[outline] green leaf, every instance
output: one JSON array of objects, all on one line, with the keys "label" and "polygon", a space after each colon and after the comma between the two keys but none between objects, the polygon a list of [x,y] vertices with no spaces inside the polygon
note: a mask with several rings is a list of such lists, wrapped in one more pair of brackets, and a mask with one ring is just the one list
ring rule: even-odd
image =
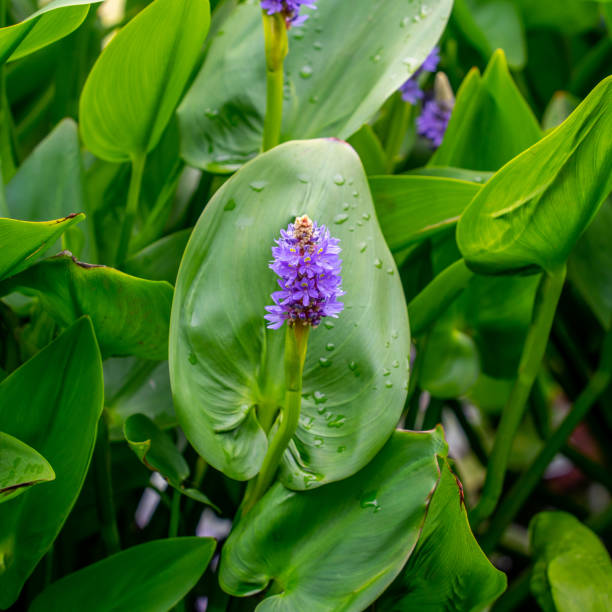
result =
[{"label": "green leaf", "polygon": [[69,227],[80,222],[86,217],[82,214],[72,214],[67,217],[53,221],[41,222],[29,222],[12,219],[0,218],[0,243],[2,247],[0,254],[0,280],[16,274],[34,264],[55,242]]},{"label": "green leaf", "polygon": [[540,512],[531,522],[529,527],[532,551],[535,559],[535,564],[531,582],[531,590],[543,609],[561,612],[573,612],[577,610],[605,611],[612,607],[612,562],[605,547],[596,535],[573,516],[563,512]]},{"label": "green leaf", "polygon": [[482,1],[470,2],[463,0],[455,0],[452,16],[453,21],[471,44],[487,59],[499,48],[504,51],[512,68],[518,70],[524,67],[526,60],[526,46],[525,33],[520,13],[514,3],[503,0]]},{"label": "green leaf", "polygon": [[216,508],[208,498],[197,489],[186,487],[183,483],[189,477],[190,471],[189,466],[170,437],[159,429],[152,420],[143,414],[135,414],[127,418],[123,427],[125,439],[130,447],[146,467],[154,471],[158,471],[174,488],[191,498]]},{"label": "green leaf", "polygon": [[478,184],[454,179],[423,176],[406,175],[402,176],[385,176],[371,177],[369,181],[376,207],[377,214],[384,236],[392,252],[397,252],[413,244],[455,225],[463,211],[482,187]]},{"label": "green leaf", "polygon": [[67,326],[83,315],[91,317],[103,356],[135,355],[150,360],[162,360],[167,357],[168,329],[173,290],[167,282],[150,281],[130,276],[112,268],[87,264],[78,261],[67,251],[44,261],[0,284],[0,296],[16,291],[40,297],[44,306],[60,325]]},{"label": "green leaf", "polygon": [[612,234],[612,200],[608,199],[602,206],[600,210],[574,248],[568,261],[568,277],[590,307],[604,329],[609,329],[612,325],[612,246],[609,239]]},{"label": "green leaf", "polygon": [[365,124],[348,139],[349,144],[356,150],[364,166],[367,176],[385,174],[387,170],[387,159],[381,143],[377,135],[369,124]]},{"label": "green leaf", "polygon": [[155,147],[172,115],[198,58],[209,27],[210,13],[208,0],[155,0],[124,27],[103,51],[90,73],[81,95],[80,106],[81,133],[86,146],[97,156],[110,161],[125,161],[135,156],[145,155]]},{"label": "green leaf", "polygon": [[78,496],[89,465],[96,437],[97,423],[102,410],[103,398],[102,367],[99,353],[91,322],[83,317],[62,335],[0,383],[0,420],[4,431],[38,450],[54,468],[57,478],[44,486],[33,487],[21,495],[0,505],[0,523],[3,527],[0,542],[0,608],[7,608],[14,603],[25,581],[56,538]]},{"label": "green leaf", "polygon": [[[29,221],[42,221],[52,218],[59,218],[72,213],[85,210],[83,173],[77,125],[72,119],[65,119],[41,142],[20,167],[6,187],[6,198],[9,214],[13,218]],[[84,257],[88,255],[88,250],[83,251],[75,248],[77,244],[84,244],[81,229],[86,232],[87,219],[82,227],[77,229],[77,236],[72,237],[70,231],[65,237],[67,247]]]},{"label": "green leaf", "polygon": [[[394,0],[382,0],[377,3],[348,0],[320,0],[306,23],[289,31],[290,51],[285,61],[285,70],[287,98],[283,107],[282,140],[328,137],[348,138],[373,116],[383,103],[422,63],[442,33],[452,5],[451,0],[434,0],[426,5]],[[179,108],[183,145],[183,156],[189,164],[213,171],[235,170],[258,153],[261,147],[266,100],[266,72],[260,3],[252,0],[237,7],[213,41],[204,64],[193,85]]]},{"label": "green leaf", "polygon": [[573,0],[541,0],[537,3],[530,0],[512,0],[520,10],[526,27],[533,30],[544,29],[556,30],[569,35],[573,35],[596,27],[599,19],[599,6],[598,2],[583,0],[579,1]]},{"label": "green leaf", "polygon": [[176,425],[176,417],[174,411],[170,386],[168,365],[167,361],[158,362],[130,357],[106,359],[104,366],[105,390],[105,408],[108,420],[109,434],[112,440],[124,440],[122,428],[124,421],[133,414],[145,414],[160,428],[165,429]]},{"label": "green leaf", "polygon": [[87,16],[90,5],[98,3],[102,0],[54,0],[36,12],[20,23],[0,29],[0,64],[19,59],[40,49],[66,36],[80,26]]},{"label": "green leaf", "polygon": [[578,238],[588,225],[612,187],[612,142],[607,136],[612,130],[612,113],[610,102],[612,95],[612,76],[601,82],[568,119],[543,139],[510,162],[487,183],[464,212],[457,228],[457,243],[466,261],[474,270],[489,273],[502,273],[526,269],[541,268],[549,271],[564,263]]},{"label": "green leaf", "polygon": [[445,461],[441,466],[441,478],[430,504],[418,543],[402,573],[376,603],[376,609],[382,612],[400,612],[411,610],[422,612],[438,612],[442,610],[451,610],[459,612],[469,612],[483,609],[487,604],[491,604],[506,589],[506,576],[494,568],[479,547],[471,532],[464,505],[462,488]]},{"label": "green leaf", "polygon": [[432,396],[442,398],[452,398],[464,395],[475,383],[480,373],[480,366],[477,348],[472,338],[461,331],[445,325],[435,326],[431,334],[426,339],[419,379],[420,387],[428,391]]},{"label": "green leaf", "polygon": [[265,411],[274,411],[284,398],[284,330],[266,330],[264,316],[277,284],[275,275],[268,267],[275,238],[296,216],[304,213],[330,228],[331,234],[341,239],[345,309],[337,320],[327,320],[310,334],[304,377],[301,423],[283,459],[282,478],[291,488],[301,489],[347,477],[368,463],[388,438],[398,422],[406,396],[410,337],[405,302],[398,272],[378,226],[364,171],[356,154],[346,143],[328,139],[287,143],[256,158],[225,183],[208,204],[190,238],[178,275],[171,323],[170,374],[178,419],[193,447],[213,466],[239,481],[257,474],[267,448],[267,438],[257,419]]},{"label": "green leaf", "polygon": [[26,491],[30,486],[54,480],[55,472],[47,460],[34,449],[9,434],[0,432],[0,503],[7,501]]},{"label": "green leaf", "polygon": [[30,608],[31,612],[64,612],[68,610],[88,610],[92,612],[107,612],[112,609],[136,612],[168,612],[189,593],[205,570],[214,553],[216,543],[212,538],[182,537],[147,542],[116,554],[69,575],[52,584],[36,598]]},{"label": "green leaf", "polygon": [[503,52],[499,49],[493,55],[482,77],[476,68],[472,69],[459,89],[455,106],[442,144],[429,161],[435,166],[455,166],[477,170],[496,171],[507,162],[540,139],[541,131],[536,119],[511,78]]},{"label": "green leaf", "polygon": [[328,610],[343,612],[364,610],[396,577],[417,543],[430,500],[439,478],[438,455],[446,455],[446,445],[440,428],[431,432],[396,432],[371,463],[353,477],[307,492],[292,492],[277,482],[250,512],[237,524],[223,548],[219,576],[221,587],[232,595],[246,596],[261,592],[271,583],[273,594],[258,605],[257,612],[306,610],[313,612]]}]

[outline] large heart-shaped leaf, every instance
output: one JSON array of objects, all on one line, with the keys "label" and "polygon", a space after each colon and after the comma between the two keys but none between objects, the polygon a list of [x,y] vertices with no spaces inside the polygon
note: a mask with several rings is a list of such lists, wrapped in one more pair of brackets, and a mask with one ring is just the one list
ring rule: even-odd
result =
[{"label": "large heart-shaped leaf", "polygon": [[532,550],[536,561],[531,580],[531,590],[544,610],[563,612],[573,612],[577,610],[609,610],[612,606],[612,562],[606,549],[597,536],[573,516],[563,512],[542,512],[535,516],[529,525]]},{"label": "large heart-shaped leaf", "polygon": [[376,609],[382,612],[403,612],[409,610],[424,612],[437,612],[441,610],[451,610],[459,612],[469,612],[482,609],[493,601],[506,589],[506,576],[494,568],[479,547],[471,532],[464,505],[462,488],[447,464],[443,463],[441,467],[441,477],[429,507],[417,545],[401,574],[377,602]]},{"label": "large heart-shaped leaf", "polygon": [[440,232],[456,224],[461,214],[482,186],[476,183],[446,178],[404,175],[405,176],[385,176],[371,177],[369,181],[376,207],[377,214],[383,233],[391,251],[395,252]]},{"label": "large heart-shaped leaf", "polygon": [[[404,0],[380,0],[376,3],[351,0],[320,0],[307,22],[289,32],[290,51],[286,59],[286,97],[283,112],[282,140],[300,139],[324,136],[346,138],[358,130],[422,63],[442,33],[451,8],[451,0],[433,0],[425,4]],[[251,0],[237,7],[214,39],[200,73],[179,109],[183,144],[183,156],[191,165],[218,171],[235,169],[257,154],[261,146],[266,100],[266,71],[260,3]]]},{"label": "large heart-shaped leaf", "polygon": [[166,612],[174,607],[194,586],[208,565],[215,549],[216,542],[210,538],[184,537],[147,542],[114,555],[67,576],[54,583],[35,599],[30,609],[33,612],[64,612],[70,610],[88,610],[92,612],[107,612],[111,610],[129,610],[133,612]]},{"label": "large heart-shaped leaf", "polygon": [[0,243],[2,247],[0,254],[0,280],[16,274],[34,264],[37,260],[67,229],[85,218],[83,214],[72,214],[65,218],[46,222],[29,222],[12,219],[0,218]]},{"label": "large heart-shaped leaf", "polygon": [[612,140],[606,136],[612,132],[612,76],[598,85],[568,119],[543,139],[511,161],[487,183],[464,212],[457,227],[457,242],[466,262],[474,269],[489,273],[503,273],[516,270],[539,268],[551,271],[564,263],[578,238],[588,225],[612,187]]},{"label": "large heart-shaped leaf", "polygon": [[542,134],[536,119],[512,79],[503,53],[500,49],[492,57],[482,77],[475,67],[467,76],[459,89],[455,106],[442,143],[430,160],[430,164],[440,166],[455,166],[476,170],[495,171],[511,159],[539,140]]},{"label": "large heart-shaped leaf", "polygon": [[273,610],[291,612],[295,610],[347,612],[364,610],[396,577],[417,543],[431,496],[439,479],[438,455],[446,455],[446,446],[440,429],[432,432],[396,432],[372,462],[351,478],[306,492],[292,492],[278,482],[235,528],[223,549],[219,577],[222,588],[233,595],[246,596],[261,592],[272,582],[272,594],[257,607],[258,612]]},{"label": "large heart-shaped leaf", "polygon": [[126,161],[132,157],[145,155],[156,146],[182,95],[183,90],[197,60],[208,31],[210,17],[209,0],[155,0],[123,28],[103,51],[90,73],[82,93],[80,103],[80,122],[83,139],[87,147],[98,156],[109,161]]},{"label": "large heart-shaped leaf", "polygon": [[20,23],[0,29],[0,64],[19,59],[66,36],[79,27],[86,17],[91,4],[97,4],[103,0],[54,0]]},{"label": "large heart-shaped leaf", "polygon": [[169,316],[173,292],[172,286],[163,281],[151,281],[130,276],[109,267],[86,264],[78,261],[67,251],[57,256],[41,262],[20,274],[0,283],[0,296],[16,291],[39,296],[44,306],[60,325],[67,326],[83,315],[91,317],[103,356],[133,355],[152,360],[161,360],[167,358]]},{"label": "large heart-shaped leaf", "polygon": [[327,321],[310,334],[304,377],[302,415],[298,430],[283,459],[282,478],[290,487],[299,489],[345,478],[367,464],[386,441],[396,425],[405,400],[410,337],[405,302],[397,269],[379,228],[363,168],[355,152],[345,143],[332,139],[286,143],[252,161],[222,186],[207,206],[191,236],[179,271],[172,314],[170,341],[170,372],[177,416],[189,440],[210,464],[236,479],[245,480],[257,474],[267,448],[266,435],[258,423],[257,408],[275,409],[284,399],[284,377],[282,360],[285,331],[266,330],[263,316],[276,286],[275,274],[267,268],[275,238],[298,215],[306,213],[341,240],[345,310],[337,321]]},{"label": "large heart-shaped leaf", "polygon": [[0,539],[0,608],[9,607],[17,598],[23,584],[55,539],[77,498],[90,462],[103,402],[102,364],[91,322],[84,317],[34,357],[0,383],[0,422],[4,431],[38,450],[54,468],[57,479],[43,486],[32,487],[22,495],[0,505],[0,524],[2,528]]},{"label": "large heart-shaped leaf", "polygon": [[47,460],[34,449],[11,435],[0,431],[0,503],[7,501],[26,491],[28,487],[36,484],[50,481],[55,478],[55,473]]}]

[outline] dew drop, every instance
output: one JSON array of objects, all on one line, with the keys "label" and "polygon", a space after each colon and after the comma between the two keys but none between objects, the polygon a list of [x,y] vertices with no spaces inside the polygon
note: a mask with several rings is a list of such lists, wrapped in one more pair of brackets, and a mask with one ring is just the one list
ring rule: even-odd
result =
[{"label": "dew drop", "polygon": [[391,336],[393,339],[397,339],[399,336],[399,332],[397,330],[393,330]]},{"label": "dew drop", "polygon": [[313,395],[315,403],[316,404],[322,404],[326,402],[327,398],[325,394],[321,392],[317,391],[315,391]]},{"label": "dew drop", "polygon": [[418,68],[418,63],[416,59],[412,57],[407,57],[402,60],[403,64],[407,66],[408,70],[412,72]]},{"label": "dew drop", "polygon": [[303,29],[299,28],[295,28],[293,38],[297,40],[300,40],[304,38],[304,33]]},{"label": "dew drop", "polygon": [[399,362],[398,360],[394,360],[392,363],[392,367],[395,368],[399,368]]},{"label": "dew drop", "polygon": [[313,43],[313,47],[314,49],[319,51],[323,49],[323,45],[321,41],[316,41]]},{"label": "dew drop", "polygon": [[394,274],[394,272],[393,268],[389,268],[386,270],[387,274],[392,275]]},{"label": "dew drop", "polygon": [[367,247],[367,243],[365,242],[361,242],[359,245],[359,249],[360,253],[364,253],[366,251]]},{"label": "dew drop", "polygon": [[308,417],[302,420],[302,427],[307,431],[311,429],[314,423],[314,418],[312,417]]},{"label": "dew drop", "polygon": [[377,257],[374,261],[374,266],[379,269],[381,269],[383,264],[383,262],[378,258]]},{"label": "dew drop", "polygon": [[319,359],[319,363],[321,367],[326,368],[331,366],[332,364],[331,360],[327,359],[329,358],[322,357]]},{"label": "dew drop", "polygon": [[309,183],[309,179],[307,176],[303,175],[298,175],[297,177],[299,182],[304,184],[308,184]]},{"label": "dew drop", "polygon": [[345,178],[340,174],[336,174],[333,178],[333,182],[337,185],[342,186],[340,185],[344,185],[345,181]]},{"label": "dew drop", "polygon": [[400,27],[404,28],[407,27],[410,22],[410,17],[406,17],[402,19],[400,23]]},{"label": "dew drop", "polygon": [[318,448],[322,447],[324,443],[324,441],[323,439],[319,437],[315,437],[314,440],[314,446]]},{"label": "dew drop", "polygon": [[346,451],[346,446],[339,446],[337,449],[337,451],[338,453],[342,453]]},{"label": "dew drop", "polygon": [[320,98],[316,95],[312,95],[311,97],[310,95],[309,102],[310,104],[314,104],[318,103],[319,99]]},{"label": "dew drop", "polygon": [[367,221],[371,218],[371,215],[368,213],[363,213],[362,216],[363,219]]},{"label": "dew drop", "polygon": [[336,215],[333,220],[334,223],[339,225],[342,224],[347,221],[349,217],[348,214],[344,213],[339,213],[341,214]]},{"label": "dew drop", "polygon": [[328,343],[326,346],[326,350],[329,351],[333,351],[335,348],[335,344],[333,343]]},{"label": "dew drop", "polygon": [[354,190],[352,194],[354,198],[358,198],[359,196],[359,192],[355,191]]},{"label": "dew drop", "polygon": [[327,320],[325,321],[324,322],[324,326],[328,329],[333,329],[335,325],[333,321]]},{"label": "dew drop", "polygon": [[348,211],[350,207],[348,203],[344,203],[342,206],[343,210]]},{"label": "dew drop", "polygon": [[220,110],[207,108],[204,113],[206,117],[210,119],[214,119],[218,117],[219,115],[219,111]]},{"label": "dew drop", "polygon": [[347,418],[343,415],[336,415],[333,419],[328,422],[328,427],[334,428],[338,428],[342,427],[345,423]]},{"label": "dew drop", "polygon": [[311,78],[313,74],[313,68],[309,65],[305,65],[300,69],[299,73],[302,78],[307,79]]},{"label": "dew drop", "polygon": [[354,232],[355,230],[356,229],[352,226],[351,225],[348,229],[349,232]]},{"label": "dew drop", "polygon": [[231,199],[225,204],[224,209],[226,211],[231,211],[235,209],[236,207],[236,202],[232,199]]},{"label": "dew drop", "polygon": [[366,492],[361,498],[360,501],[360,506],[365,509],[369,508],[373,508],[375,513],[381,509],[380,505],[377,499],[376,500],[377,495],[377,491]]},{"label": "dew drop", "polygon": [[357,368],[357,364],[355,361],[351,361],[349,364],[349,368],[351,371],[355,371]]},{"label": "dew drop", "polygon": [[385,368],[384,370],[383,368],[383,376],[385,376],[385,377],[390,375],[391,373],[391,371],[390,370]]},{"label": "dew drop", "polygon": [[391,388],[393,387],[393,383],[391,381],[387,381],[385,385],[385,387],[390,389]]},{"label": "dew drop", "polygon": [[193,352],[189,354],[188,361],[193,365],[197,364],[197,358],[196,356]]},{"label": "dew drop", "polygon": [[261,192],[267,185],[267,181],[254,181],[249,185],[252,190],[256,192]]}]

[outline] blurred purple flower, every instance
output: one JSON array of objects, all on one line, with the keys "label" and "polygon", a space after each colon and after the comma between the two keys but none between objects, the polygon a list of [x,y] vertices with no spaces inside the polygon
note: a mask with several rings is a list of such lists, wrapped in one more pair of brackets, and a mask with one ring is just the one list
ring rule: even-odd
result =
[{"label": "blurred purple flower", "polygon": [[261,0],[261,8],[266,11],[269,16],[280,12],[284,17],[288,27],[293,26],[298,26],[308,19],[307,15],[300,16],[299,13],[302,5],[316,10],[315,0]]},{"label": "blurred purple flower", "polygon": [[428,97],[424,104],[421,114],[417,120],[417,133],[429,140],[433,148],[438,148],[441,144],[447,127],[449,122],[454,104],[454,95],[448,79],[444,73],[440,72],[436,74],[434,86],[434,95]]},{"label": "blurred purple flower", "polygon": [[419,76],[425,72],[432,73],[436,71],[440,58],[439,49],[436,45],[432,50],[422,64],[417,70],[400,88],[403,100],[413,105],[423,98],[423,92],[420,88],[418,81]]},{"label": "blurred purple flower", "polygon": [[268,328],[279,329],[286,320],[291,327],[299,322],[316,327],[324,316],[337,317],[344,307],[336,298],[344,294],[341,287],[341,266],[339,240],[330,236],[329,230],[323,225],[319,226],[305,214],[288,226],[286,230],[281,230],[281,238],[275,241],[278,246],[271,248],[274,257],[269,267],[279,276],[278,283],[282,290],[274,292],[271,296],[275,305],[266,307],[268,314],[263,317],[269,321]]}]

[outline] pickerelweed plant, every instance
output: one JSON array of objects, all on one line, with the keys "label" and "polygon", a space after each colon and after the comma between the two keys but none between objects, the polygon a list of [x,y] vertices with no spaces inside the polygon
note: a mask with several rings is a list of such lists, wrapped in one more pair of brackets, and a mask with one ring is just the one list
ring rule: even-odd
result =
[{"label": "pickerelweed plant", "polygon": [[612,151],[611,2],[600,2],[413,0],[91,0],[0,0],[0,609],[42,611],[366,612],[545,610],[549,612],[609,610],[612,602],[611,403],[612,359]]}]

